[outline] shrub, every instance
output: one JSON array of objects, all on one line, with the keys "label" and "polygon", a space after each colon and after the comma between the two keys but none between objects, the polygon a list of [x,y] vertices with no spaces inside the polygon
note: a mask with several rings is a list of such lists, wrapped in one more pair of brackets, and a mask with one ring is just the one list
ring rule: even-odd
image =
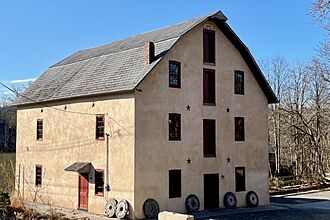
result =
[{"label": "shrub", "polygon": [[10,197],[8,193],[6,192],[0,191],[0,219],[12,220],[16,219],[14,212],[14,211],[10,206]]},{"label": "shrub", "polygon": [[0,191],[0,207],[3,208],[4,208],[10,205],[10,198],[8,193],[6,192],[4,192]]}]

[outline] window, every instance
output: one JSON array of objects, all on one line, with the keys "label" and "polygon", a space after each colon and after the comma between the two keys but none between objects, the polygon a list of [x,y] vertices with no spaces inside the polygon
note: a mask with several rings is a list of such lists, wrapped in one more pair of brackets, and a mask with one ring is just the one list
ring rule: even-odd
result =
[{"label": "window", "polygon": [[43,140],[43,121],[42,119],[38,119],[37,122],[37,140]]},{"label": "window", "polygon": [[235,77],[234,81],[235,85],[234,86],[235,94],[239,94],[244,95],[244,72],[242,71],[237,71],[239,70],[235,71]]},{"label": "window", "polygon": [[181,115],[179,114],[174,113],[170,113],[169,116],[169,139],[170,141],[175,140],[181,140]]},{"label": "window", "polygon": [[203,69],[203,103],[206,104],[210,104],[215,105],[215,71],[213,70],[207,69]]},{"label": "window", "polygon": [[236,192],[243,191],[247,190],[245,188],[245,168],[243,167],[236,167],[235,170],[235,178],[236,188]]},{"label": "window", "polygon": [[104,115],[97,115],[96,118],[96,139],[101,140],[105,139],[104,138],[104,123],[105,125]]},{"label": "window", "polygon": [[104,194],[104,171],[102,170],[97,170],[99,169],[95,170],[95,195],[98,195],[103,196]]},{"label": "window", "polygon": [[244,118],[242,117],[235,117],[235,141],[245,141],[245,135],[244,122]]},{"label": "window", "polygon": [[216,121],[214,120],[208,119],[204,119],[203,122],[203,151],[204,157],[211,156],[215,157],[216,155]]},{"label": "window", "polygon": [[181,170],[169,170],[169,198],[177,198],[181,197]]},{"label": "window", "polygon": [[211,30],[204,29],[203,32],[203,61],[209,63],[215,63],[215,31]]},{"label": "window", "polygon": [[36,165],[36,169],[35,180],[35,186],[42,186],[42,166],[40,165]]},{"label": "window", "polygon": [[169,87],[176,88],[181,88],[181,67],[180,62],[173,61],[169,61]]}]

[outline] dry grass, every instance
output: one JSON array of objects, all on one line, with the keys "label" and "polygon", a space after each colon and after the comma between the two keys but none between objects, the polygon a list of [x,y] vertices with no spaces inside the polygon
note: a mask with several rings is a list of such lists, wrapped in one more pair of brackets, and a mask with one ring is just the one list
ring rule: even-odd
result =
[{"label": "dry grass", "polygon": [[22,213],[21,213],[17,216],[19,219],[30,220],[37,220],[41,219],[54,220],[69,220],[63,216],[65,215],[61,213],[53,213],[55,212],[50,213],[46,213],[44,214],[40,213],[34,209],[27,209]]},{"label": "dry grass", "polygon": [[[25,206],[23,198],[18,195],[15,191],[15,153],[0,153],[0,193],[8,193],[10,196],[10,203],[0,206],[0,220],[4,219],[9,220],[13,219],[26,220],[71,220],[67,217],[62,213],[60,213],[50,207],[46,213],[39,213],[36,209],[28,208]],[[78,220],[88,220],[88,218],[81,218]]]},{"label": "dry grass", "polygon": [[18,212],[24,212],[26,209],[24,203],[23,198],[19,196],[15,193],[11,195],[10,199],[11,207],[15,209]]},{"label": "dry grass", "polygon": [[5,192],[12,193],[15,188],[15,153],[0,153],[0,191]]},{"label": "dry grass", "polygon": [[22,198],[15,193],[13,193],[10,198],[10,204],[9,202],[7,206],[0,207],[0,219],[5,219],[12,220],[10,219],[29,220],[70,220],[70,218],[64,217],[66,216],[62,213],[57,212],[53,209],[49,209],[46,213],[41,213],[39,212],[35,209],[26,207]]}]

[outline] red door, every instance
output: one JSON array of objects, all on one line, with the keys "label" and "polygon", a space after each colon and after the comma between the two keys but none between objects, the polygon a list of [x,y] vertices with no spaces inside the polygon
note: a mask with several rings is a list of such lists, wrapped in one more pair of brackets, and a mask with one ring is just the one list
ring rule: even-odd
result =
[{"label": "red door", "polygon": [[88,209],[88,178],[88,174],[79,174],[79,196],[78,201],[80,210],[81,209]]}]

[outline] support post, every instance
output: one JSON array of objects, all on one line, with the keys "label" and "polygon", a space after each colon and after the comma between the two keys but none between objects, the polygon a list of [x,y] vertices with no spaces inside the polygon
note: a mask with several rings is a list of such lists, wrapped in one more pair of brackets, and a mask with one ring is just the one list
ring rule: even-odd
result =
[{"label": "support post", "polygon": [[19,197],[20,193],[20,189],[21,175],[21,164],[19,164],[18,169],[18,176],[17,187],[18,193],[17,191]]},{"label": "support post", "polygon": [[22,165],[22,180],[23,178],[22,187],[22,195],[24,201],[24,193],[25,189],[24,184],[25,174],[24,169],[24,165]]}]

